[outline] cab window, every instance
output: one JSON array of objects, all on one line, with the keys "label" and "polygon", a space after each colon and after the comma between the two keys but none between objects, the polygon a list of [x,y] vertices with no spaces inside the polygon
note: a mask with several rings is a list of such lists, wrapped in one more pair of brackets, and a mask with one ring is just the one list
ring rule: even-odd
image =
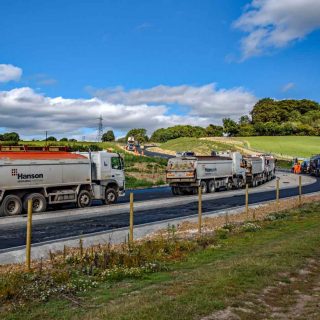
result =
[{"label": "cab window", "polygon": [[112,157],[111,159],[111,163],[112,169],[119,170],[123,169],[122,168],[122,166],[121,159],[118,157]]}]

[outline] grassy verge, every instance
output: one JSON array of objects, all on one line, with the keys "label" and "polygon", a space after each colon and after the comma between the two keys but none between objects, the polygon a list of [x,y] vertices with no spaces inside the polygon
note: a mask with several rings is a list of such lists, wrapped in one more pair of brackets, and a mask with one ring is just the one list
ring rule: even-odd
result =
[{"label": "grassy verge", "polygon": [[[146,241],[138,251],[139,246],[135,247],[134,254],[114,254],[113,260],[123,263],[137,263],[142,255],[146,260],[158,266],[157,272],[140,272],[124,275],[123,271],[105,280],[74,295],[53,294],[47,302],[43,303],[29,301],[15,310],[2,312],[2,319],[172,319],[193,319],[202,317],[230,306],[240,306],[243,302],[252,300],[252,294],[256,294],[268,286],[276,285],[281,281],[292,282],[290,274],[299,271],[309,258],[318,259],[320,254],[319,242],[320,238],[320,203],[304,205],[301,209],[295,209],[259,222],[249,223],[227,226],[220,231],[197,239],[193,238],[181,240],[177,239],[173,229],[168,229],[166,238],[162,238],[161,242]],[[71,276],[78,270],[77,279],[82,279],[88,273],[89,259],[81,259],[82,264],[73,264]],[[13,271],[1,278],[0,292],[3,294],[4,285]],[[264,312],[264,305],[257,305],[253,308],[260,313]],[[259,314],[251,314],[246,319],[260,319]],[[56,267],[54,271],[58,274],[60,269]],[[9,297],[13,299],[13,291]],[[21,280],[19,284],[23,287]]]},{"label": "grassy verge", "polygon": [[142,179],[138,179],[132,176],[127,175],[126,178],[126,189],[127,189],[148,188],[156,186],[161,186],[165,184],[165,181],[162,179],[155,180],[153,181]]}]

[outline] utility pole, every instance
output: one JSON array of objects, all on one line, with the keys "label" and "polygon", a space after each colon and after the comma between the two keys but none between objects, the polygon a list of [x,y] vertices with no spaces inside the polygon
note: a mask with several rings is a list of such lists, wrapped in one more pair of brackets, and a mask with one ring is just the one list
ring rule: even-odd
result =
[{"label": "utility pole", "polygon": [[98,117],[99,122],[98,125],[97,138],[97,142],[101,142],[102,141],[103,131],[103,119],[101,114],[99,118]]}]

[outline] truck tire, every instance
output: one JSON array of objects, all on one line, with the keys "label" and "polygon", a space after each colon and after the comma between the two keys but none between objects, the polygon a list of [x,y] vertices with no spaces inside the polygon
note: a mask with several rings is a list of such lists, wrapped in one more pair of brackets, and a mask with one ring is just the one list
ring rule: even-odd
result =
[{"label": "truck tire", "polygon": [[78,195],[77,204],[78,207],[81,208],[90,207],[92,203],[92,197],[90,193],[86,190],[81,190]]},{"label": "truck tire", "polygon": [[25,196],[23,203],[23,208],[26,212],[27,211],[28,205],[28,200],[32,199],[33,205],[32,207],[33,213],[38,213],[46,211],[47,207],[47,202],[45,198],[42,194],[38,193],[32,193],[34,194],[29,194]]},{"label": "truck tire", "polygon": [[245,187],[245,184],[243,179],[242,178],[238,178],[237,180],[237,184],[236,189],[241,189]]},{"label": "truck tire", "polygon": [[110,188],[106,190],[105,195],[105,201],[104,199],[105,204],[113,204],[117,202],[117,196],[118,198],[116,190],[112,188]]},{"label": "truck tire", "polygon": [[0,215],[9,216],[22,214],[22,203],[21,199],[17,196],[13,195],[7,195],[4,199],[2,203],[0,211]]},{"label": "truck tire", "polygon": [[182,193],[179,187],[172,187],[172,194],[175,195],[181,195]]},{"label": "truck tire", "polygon": [[204,194],[208,192],[208,186],[206,182],[207,181],[201,181],[200,184],[201,190],[203,195]]},{"label": "truck tire", "polygon": [[215,185],[215,181],[213,180],[209,180],[208,185],[208,192],[210,193],[214,193],[216,190]]},{"label": "truck tire", "polygon": [[231,179],[229,179],[226,186],[226,190],[232,190],[233,183]]}]

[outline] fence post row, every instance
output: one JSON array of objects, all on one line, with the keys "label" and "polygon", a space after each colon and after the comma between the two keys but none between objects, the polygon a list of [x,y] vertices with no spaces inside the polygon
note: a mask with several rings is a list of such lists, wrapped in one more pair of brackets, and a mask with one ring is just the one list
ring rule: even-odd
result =
[{"label": "fence post row", "polygon": [[28,202],[28,208],[27,227],[26,248],[26,266],[28,271],[30,271],[31,267],[31,247],[32,229],[32,212],[33,206],[32,199],[29,199]]}]

